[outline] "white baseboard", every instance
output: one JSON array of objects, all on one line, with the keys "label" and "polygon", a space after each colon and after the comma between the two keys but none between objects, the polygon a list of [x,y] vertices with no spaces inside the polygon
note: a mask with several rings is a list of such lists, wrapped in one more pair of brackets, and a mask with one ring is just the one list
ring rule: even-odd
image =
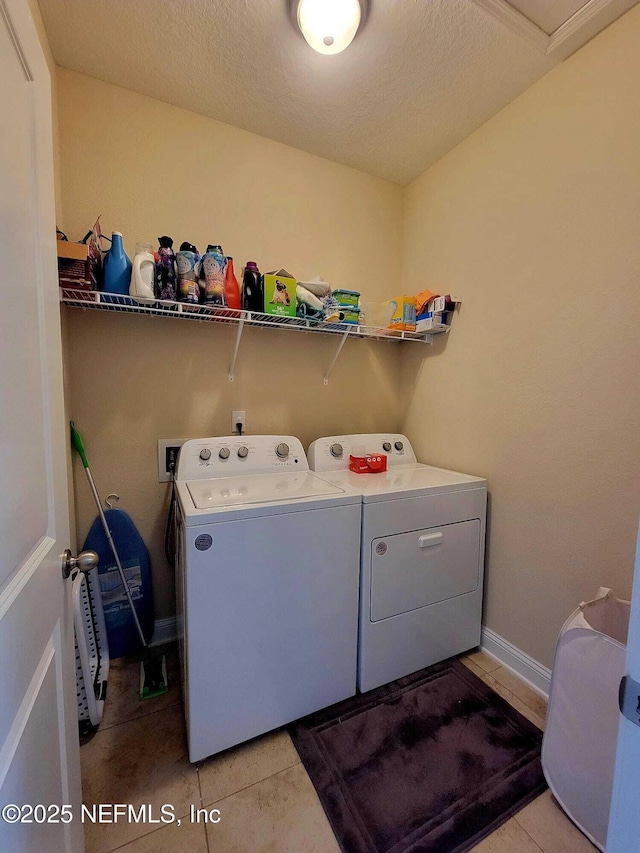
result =
[{"label": "white baseboard", "polygon": [[481,649],[528,682],[534,690],[548,698],[551,680],[551,671],[534,659],[490,629],[483,626],[481,636]]},{"label": "white baseboard", "polygon": [[[481,636],[481,649],[518,675],[530,684],[533,689],[548,698],[550,687],[551,671],[490,629],[483,626]],[[155,620],[153,633],[150,646],[156,646],[175,641],[177,637],[176,617]]]},{"label": "white baseboard", "polygon": [[170,618],[158,619],[154,621],[154,630],[149,646],[156,646],[177,640],[176,618],[171,616]]}]

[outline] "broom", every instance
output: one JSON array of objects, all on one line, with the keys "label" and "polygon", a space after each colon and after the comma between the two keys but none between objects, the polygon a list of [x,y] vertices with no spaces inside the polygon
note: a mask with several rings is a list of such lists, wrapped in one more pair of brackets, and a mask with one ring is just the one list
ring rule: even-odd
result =
[{"label": "broom", "polygon": [[73,422],[70,422],[71,442],[73,447],[79,454],[91,488],[106,537],[114,557],[117,568],[141,643],[143,647],[143,659],[140,664],[140,699],[147,699],[168,693],[168,683],[166,667],[166,659],[164,655],[158,656],[153,655],[144,635],[117,550],[109,528],[88,462],[82,439]]}]

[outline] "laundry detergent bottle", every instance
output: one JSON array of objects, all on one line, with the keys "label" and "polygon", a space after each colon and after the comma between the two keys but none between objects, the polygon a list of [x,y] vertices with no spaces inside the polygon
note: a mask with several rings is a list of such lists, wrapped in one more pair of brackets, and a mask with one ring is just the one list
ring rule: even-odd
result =
[{"label": "laundry detergent bottle", "polygon": [[199,303],[199,285],[198,281],[200,274],[201,258],[195,246],[187,242],[183,242],[180,247],[180,251],[176,254],[176,262],[178,277],[178,300],[182,302],[197,304]]},{"label": "laundry detergent bottle", "polygon": [[112,244],[104,259],[104,268],[103,291],[116,294],[128,295],[131,281],[132,265],[131,259],[127,255],[124,249],[121,231],[112,233]]},{"label": "laundry detergent bottle", "polygon": [[243,275],[242,304],[242,308],[247,311],[256,312],[263,312],[264,308],[263,287],[261,274],[256,263],[249,260],[246,264]]},{"label": "laundry detergent bottle", "polygon": [[233,258],[228,256],[227,259],[227,267],[225,281],[225,296],[228,307],[232,309],[241,310],[241,302],[239,285],[234,271]]},{"label": "laundry detergent bottle", "polygon": [[151,243],[136,243],[136,252],[133,260],[131,280],[130,288],[129,292],[131,296],[138,299],[151,300],[155,299],[154,288],[154,283],[155,263]]},{"label": "laundry detergent bottle", "polygon": [[155,256],[155,292],[157,297],[161,300],[176,300],[177,296],[177,278],[176,257],[173,247],[173,239],[167,235],[158,238],[159,246]]},{"label": "laundry detergent bottle", "polygon": [[225,286],[227,270],[227,259],[220,245],[208,245],[207,251],[202,260],[203,273],[205,282],[204,293],[204,301],[208,304],[225,306],[227,304],[225,298]]}]

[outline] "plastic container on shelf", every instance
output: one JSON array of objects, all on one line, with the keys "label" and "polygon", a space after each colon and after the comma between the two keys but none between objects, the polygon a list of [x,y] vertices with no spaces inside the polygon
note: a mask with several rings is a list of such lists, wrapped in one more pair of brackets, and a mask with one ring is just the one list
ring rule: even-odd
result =
[{"label": "plastic container on shelf", "polygon": [[176,256],[173,250],[173,241],[171,237],[165,235],[159,238],[159,247],[154,258],[155,262],[155,291],[158,299],[163,300],[174,301],[177,296],[177,279]]},{"label": "plastic container on shelf", "polygon": [[187,242],[183,242],[176,256],[176,263],[178,279],[177,298],[180,302],[191,304],[198,304],[200,300],[199,280],[202,260],[195,246]]},{"label": "plastic container on shelf", "polygon": [[146,300],[155,300],[154,285],[155,263],[152,244],[145,242],[140,242],[136,244],[135,253],[132,266],[132,270],[129,294],[135,298]]},{"label": "plastic container on shelf", "polygon": [[104,259],[103,291],[115,294],[128,295],[131,281],[132,263],[124,249],[121,232],[114,231],[112,235],[112,244]]},{"label": "plastic container on shelf", "polygon": [[202,259],[202,266],[204,281],[204,303],[211,305],[217,305],[224,306],[227,304],[225,294],[225,285],[227,272],[228,262],[220,245],[209,245]]},{"label": "plastic container on shelf", "polygon": [[257,264],[253,261],[248,261],[243,272],[242,304],[242,308],[247,311],[263,313],[264,309],[264,302],[262,277]]},{"label": "plastic container on shelf", "polygon": [[237,310],[241,310],[241,299],[239,285],[235,275],[232,257],[228,256],[226,259],[227,263],[225,278],[225,283],[224,290],[226,303],[228,307]]}]

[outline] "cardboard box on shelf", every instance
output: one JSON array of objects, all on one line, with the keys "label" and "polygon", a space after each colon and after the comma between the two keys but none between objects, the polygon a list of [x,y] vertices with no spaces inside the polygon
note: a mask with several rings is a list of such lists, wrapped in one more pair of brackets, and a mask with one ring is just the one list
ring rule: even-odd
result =
[{"label": "cardboard box on shelf", "polygon": [[420,315],[416,319],[416,332],[434,334],[448,332],[450,327],[446,322],[446,315],[441,312],[428,312]]},{"label": "cardboard box on shelf", "polygon": [[279,316],[296,316],[296,279],[284,269],[264,274],[264,313]]},{"label": "cardboard box on shelf", "polygon": [[340,322],[348,324],[357,325],[360,320],[360,309],[346,306],[340,306],[339,310]]},{"label": "cardboard box on shelf", "polygon": [[439,295],[434,297],[427,302],[427,311],[430,312],[435,313],[454,310],[456,304],[460,304],[462,300],[458,297],[449,295]]},{"label": "cardboard box on shelf", "polygon": [[401,296],[389,301],[390,311],[390,318],[387,327],[392,330],[405,331],[416,331],[416,311],[415,298],[411,296]]},{"label": "cardboard box on shelf", "polygon": [[75,243],[64,240],[57,240],[58,272],[60,287],[69,287],[87,290],[92,290],[89,260],[88,247],[85,243]]},{"label": "cardboard box on shelf", "polygon": [[357,308],[359,307],[360,292],[338,289],[333,291],[332,295],[339,305]]}]

